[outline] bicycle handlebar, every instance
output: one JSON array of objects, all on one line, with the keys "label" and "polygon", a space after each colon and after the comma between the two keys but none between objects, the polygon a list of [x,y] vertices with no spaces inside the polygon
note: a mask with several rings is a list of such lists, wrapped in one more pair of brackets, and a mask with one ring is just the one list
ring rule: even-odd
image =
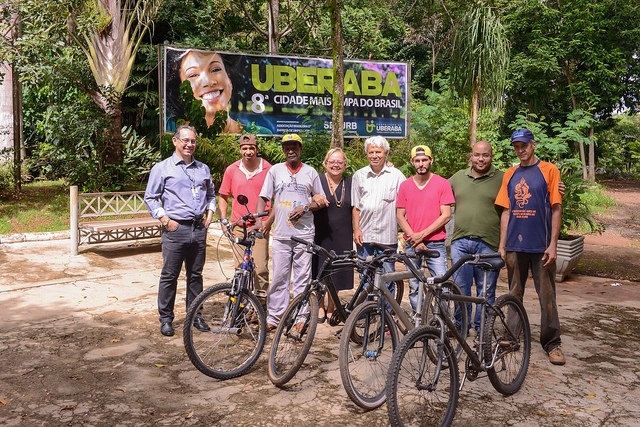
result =
[{"label": "bicycle handlebar", "polygon": [[243,244],[247,242],[247,237],[264,238],[264,234],[258,231],[253,230],[247,234],[247,220],[268,216],[270,212],[261,212],[259,213],[249,213],[244,215],[232,224],[237,225],[242,227],[243,231],[243,238],[238,238],[234,237],[231,232],[231,227],[232,223],[226,218],[219,218],[217,221],[226,227],[226,234],[234,243],[239,244]]},{"label": "bicycle handlebar", "polygon": [[356,254],[354,250],[344,252],[343,254],[336,254],[334,250],[329,251],[322,247],[312,242],[310,242],[295,236],[291,236],[292,241],[302,244],[306,246],[306,251],[317,254],[321,253],[325,255],[327,259],[333,262],[347,261],[347,259],[350,263],[354,262],[352,260]]}]

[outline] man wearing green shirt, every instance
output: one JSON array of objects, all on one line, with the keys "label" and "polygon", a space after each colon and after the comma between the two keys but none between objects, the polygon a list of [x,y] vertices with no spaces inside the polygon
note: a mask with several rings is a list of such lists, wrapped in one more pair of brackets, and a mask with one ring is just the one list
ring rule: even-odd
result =
[{"label": "man wearing green shirt", "polygon": [[[499,244],[500,222],[500,213],[494,203],[502,182],[504,173],[496,169],[492,165],[493,154],[491,145],[485,141],[479,141],[473,146],[470,159],[471,167],[457,172],[449,180],[454,192],[456,203],[455,208],[454,229],[451,246],[451,259],[454,263],[463,256],[468,254],[489,253],[496,253]],[[487,298],[492,304],[495,299],[495,294],[499,271],[490,271],[487,275],[487,282],[484,284],[484,271],[468,265],[463,265],[454,276],[454,281],[459,285],[464,295],[470,296],[472,286],[475,280],[477,296],[481,296],[484,286],[487,286]],[[468,328],[471,334],[475,331],[477,336],[480,326],[480,305],[476,305],[475,318],[472,322],[472,303],[467,303],[467,310],[469,322]]]}]

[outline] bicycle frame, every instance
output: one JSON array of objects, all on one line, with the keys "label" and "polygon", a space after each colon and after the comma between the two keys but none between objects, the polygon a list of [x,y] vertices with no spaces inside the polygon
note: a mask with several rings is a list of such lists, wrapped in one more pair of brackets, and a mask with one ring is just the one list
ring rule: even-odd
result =
[{"label": "bicycle frame", "polygon": [[[395,299],[393,295],[385,285],[386,282],[390,282],[413,278],[415,277],[411,270],[383,273],[381,268],[376,271],[374,282],[374,289],[380,292],[395,314],[400,321],[401,331],[404,334],[414,327],[414,323],[410,317]],[[421,309],[424,298],[424,293],[419,291],[419,298],[416,316],[421,317]]]},{"label": "bicycle frame", "polygon": [[[229,222],[225,219],[220,219],[219,222],[227,227],[224,235],[229,239],[232,244],[240,245],[245,247],[242,260],[239,266],[235,270],[231,288],[229,295],[229,299],[232,304],[229,311],[224,314],[228,321],[228,328],[230,333],[241,333],[241,328],[236,323],[238,314],[241,310],[241,299],[237,296],[241,296],[244,289],[252,293],[254,292],[254,262],[252,256],[252,248],[255,243],[257,236],[255,231],[247,232],[246,219],[241,223],[243,234],[243,238],[237,238],[233,236]],[[250,214],[247,216],[254,216]]]},{"label": "bicycle frame", "polygon": [[[440,277],[432,277],[424,278],[423,282],[425,289],[434,294],[436,301],[434,309],[434,317],[438,322],[441,336],[440,339],[444,341],[447,331],[452,334],[468,356],[473,368],[479,371],[485,371],[493,367],[497,358],[497,349],[491,361],[482,360],[485,329],[486,309],[490,309],[498,315],[503,322],[505,317],[503,312],[488,301],[486,298],[487,286],[483,287],[482,297],[478,297],[468,296],[442,292],[442,284],[447,282],[450,277],[463,265],[471,261],[477,262],[482,258],[496,258],[483,253],[482,255],[467,255],[463,257],[448,270],[446,274]],[[447,316],[442,316],[440,303],[442,299],[467,303],[479,304],[482,306],[480,326],[480,332],[478,336],[478,347],[475,351],[459,333],[452,319]],[[482,282],[487,283],[488,271],[485,269],[483,273],[484,277]]]}]

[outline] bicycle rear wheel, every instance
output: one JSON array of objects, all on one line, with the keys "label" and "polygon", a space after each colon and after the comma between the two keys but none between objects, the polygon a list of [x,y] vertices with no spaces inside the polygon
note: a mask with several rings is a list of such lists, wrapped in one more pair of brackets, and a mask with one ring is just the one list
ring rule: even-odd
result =
[{"label": "bicycle rear wheel", "polygon": [[275,333],[271,349],[269,353],[268,375],[273,384],[280,387],[286,384],[297,372],[303,363],[310,349],[316,330],[318,318],[318,299],[316,294],[308,291],[302,293],[293,299],[285,311]]},{"label": "bicycle rear wheel", "polygon": [[397,331],[390,313],[386,309],[381,309],[378,302],[371,301],[358,306],[348,318],[342,333],[340,342],[339,359],[340,372],[343,386],[351,400],[363,409],[369,410],[377,408],[385,402],[386,398],[385,389],[388,367],[397,342]]},{"label": "bicycle rear wheel", "polygon": [[[448,340],[441,342],[439,329],[423,326],[411,330],[401,342],[391,361],[386,385],[388,414],[391,426],[449,426],[454,418],[459,395],[459,374],[456,359]],[[440,358],[431,358],[432,354],[439,354]],[[444,368],[445,363],[450,369]]]},{"label": "bicycle rear wheel", "polygon": [[[448,281],[441,284],[442,288],[441,309],[441,314],[450,316],[449,317],[456,326],[456,330],[463,340],[466,339],[468,331],[466,325],[468,325],[468,315],[465,303],[461,301],[454,301],[448,298],[446,294],[462,295],[462,292],[456,283]],[[438,323],[433,321],[433,310],[435,302],[433,294],[429,291],[426,304],[426,317],[422,317],[426,320],[426,325],[439,327]],[[460,357],[463,350],[462,345],[449,333],[449,342],[455,353],[456,357]]]},{"label": "bicycle rear wheel", "polygon": [[526,311],[521,301],[512,295],[501,295],[496,301],[495,307],[500,309],[500,313],[490,310],[486,323],[484,341],[485,363],[490,364],[495,354],[495,359],[493,367],[487,371],[488,376],[495,389],[504,395],[511,395],[518,391],[522,385],[527,374],[530,359],[531,343],[531,331]]},{"label": "bicycle rear wheel", "polygon": [[[201,292],[191,305],[187,313],[183,329],[183,339],[186,352],[193,365],[203,373],[213,378],[224,380],[240,376],[250,369],[259,357],[266,339],[266,316],[262,307],[255,296],[243,289],[238,310],[234,319],[232,313],[236,298],[230,295],[232,284],[222,283],[211,287]],[[199,331],[192,324],[198,315],[210,326],[210,331]]]}]

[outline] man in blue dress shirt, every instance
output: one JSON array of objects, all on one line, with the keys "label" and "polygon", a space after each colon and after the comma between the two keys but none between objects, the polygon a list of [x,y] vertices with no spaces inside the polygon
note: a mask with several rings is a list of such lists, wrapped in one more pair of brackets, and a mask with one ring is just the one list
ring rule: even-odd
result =
[{"label": "man in blue dress shirt", "polygon": [[[195,128],[189,126],[179,126],[172,139],[175,149],[172,156],[155,165],[151,171],[144,198],[149,211],[153,217],[159,220],[163,226],[162,243],[163,265],[159,281],[158,302],[159,319],[161,324],[161,333],[166,336],[172,336],[174,332],[172,325],[178,278],[184,262],[187,280],[186,304],[187,308],[203,288],[202,272],[205,259],[207,230],[216,208],[214,188],[209,167],[192,157],[197,145]],[[209,327],[201,317],[195,317],[194,326],[201,331],[208,331]]]}]

